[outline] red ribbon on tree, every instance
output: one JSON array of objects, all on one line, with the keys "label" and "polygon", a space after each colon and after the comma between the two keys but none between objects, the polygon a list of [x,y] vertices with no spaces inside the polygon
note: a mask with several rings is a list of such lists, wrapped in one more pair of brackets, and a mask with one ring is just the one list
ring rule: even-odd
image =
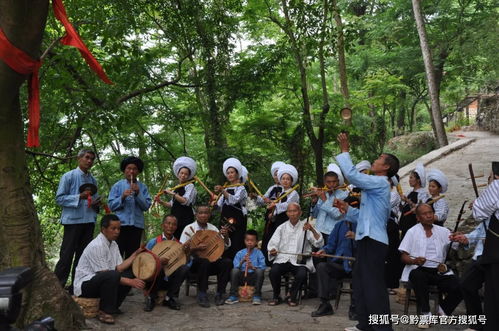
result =
[{"label": "red ribbon on tree", "polygon": [[30,75],[28,79],[28,109],[29,123],[27,143],[27,147],[35,147],[39,146],[39,138],[38,133],[40,122],[39,82],[38,77],[38,72],[41,65],[41,61],[32,58],[22,50],[13,45],[8,39],[3,30],[0,27],[0,58],[13,70],[22,75]]},{"label": "red ribbon on tree", "polygon": [[[30,75],[28,81],[28,114],[29,122],[27,142],[27,147],[37,147],[40,145],[39,138],[40,114],[39,85],[38,73],[41,65],[41,61],[32,58],[22,50],[13,45],[0,27],[0,59],[4,61],[11,69],[22,75]],[[92,70],[107,84],[114,84],[108,77],[99,63],[91,53],[86,46],[79,35],[69,21],[65,8],[61,0],[52,0],[55,17],[64,25],[67,34],[61,39],[61,43],[68,46],[72,46],[78,49],[85,60]]]},{"label": "red ribbon on tree", "polygon": [[108,77],[99,63],[88,49],[77,32],[69,21],[65,8],[61,0],[53,0],[52,3],[55,16],[63,25],[66,31],[66,35],[61,39],[61,43],[68,46],[72,46],[78,49],[85,60],[90,67],[105,83],[110,84],[114,84]]}]

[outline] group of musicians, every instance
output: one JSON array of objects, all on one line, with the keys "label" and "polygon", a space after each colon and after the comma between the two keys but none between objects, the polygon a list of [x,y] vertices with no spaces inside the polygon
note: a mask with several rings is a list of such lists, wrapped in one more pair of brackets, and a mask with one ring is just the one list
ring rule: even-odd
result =
[{"label": "group of musicians", "polygon": [[[482,314],[482,305],[478,291],[485,281],[485,313],[488,323],[470,325],[471,330],[497,330],[499,325],[496,302],[499,298],[497,240],[499,229],[499,163],[494,162],[491,183],[482,196],[473,203],[473,216],[484,225],[469,234],[453,232],[444,227],[449,208],[444,196],[448,185],[447,177],[437,169],[427,171],[419,164],[409,176],[410,192],[402,194],[398,180],[399,160],[393,155],[384,152],[371,165],[367,160],[353,165],[349,152],[350,148],[347,134],[337,136],[341,153],[335,157],[337,164],[330,164],[324,176],[324,187],[313,187],[307,197],[311,197],[309,217],[303,218],[297,189],[298,171],[294,166],[280,162],[273,163],[270,171],[275,183],[262,195],[248,176],[248,170],[235,158],[226,159],[222,168],[227,181],[210,191],[196,176],[196,162],[188,157],[180,157],[172,165],[180,184],[151,197],[146,186],[137,179],[145,167],[141,159],[127,156],[119,165],[124,177],[111,188],[107,205],[102,202],[97,190],[97,182],[89,172],[96,157],[95,151],[83,150],[78,154],[78,167],[62,176],[55,201],[62,207],[63,240],[55,273],[64,287],[71,272],[72,277],[70,290],[77,296],[100,298],[99,321],[111,324],[131,286],[145,291],[145,312],[153,310],[161,290],[166,291],[161,304],[177,311],[181,306],[178,300],[181,283],[191,274],[197,282],[197,302],[202,308],[211,306],[207,295],[209,275],[218,276],[214,304],[236,304],[239,300],[238,288],[244,283],[253,286],[252,304],[261,305],[265,269],[270,266],[269,276],[274,295],[267,301],[270,306],[286,303],[291,306],[299,305],[299,294],[303,286],[309,286],[309,297],[317,296],[321,302],[311,316],[316,317],[334,314],[330,301],[336,294],[338,283],[342,278],[352,278],[354,293],[349,312],[349,318],[359,323],[344,330],[392,330],[391,325],[369,325],[369,315],[390,315],[389,296],[401,281],[409,283],[416,293],[418,314],[430,317],[428,285],[436,285],[445,296],[439,307],[438,314],[450,315],[464,296],[468,315]],[[145,250],[151,251],[162,241],[177,241],[189,255],[188,262],[167,276],[162,268],[151,281],[135,278],[130,268],[135,258]],[[460,281],[446,265],[449,249],[458,245],[468,247],[477,242],[473,264]],[[169,210],[161,225],[162,234],[149,240],[146,247],[141,247],[144,225],[144,213],[157,203]],[[254,199],[257,205],[267,209],[261,251],[258,247],[258,232],[247,229],[246,199]],[[201,253],[210,249],[210,243],[191,243],[193,237],[202,230],[214,230],[223,239],[224,253],[212,262]],[[209,191],[211,199],[210,204],[196,204],[196,182]],[[293,283],[285,297],[281,297],[281,278],[288,273],[293,274]],[[107,210],[100,224],[101,233],[92,240],[96,217],[101,207]],[[221,217],[220,229],[210,223],[213,208],[219,208]],[[426,328],[430,325],[423,317],[417,327]],[[159,263],[165,267],[170,261],[160,257]],[[231,282],[229,296],[225,298],[226,286]],[[245,184],[257,193],[248,193]]]}]

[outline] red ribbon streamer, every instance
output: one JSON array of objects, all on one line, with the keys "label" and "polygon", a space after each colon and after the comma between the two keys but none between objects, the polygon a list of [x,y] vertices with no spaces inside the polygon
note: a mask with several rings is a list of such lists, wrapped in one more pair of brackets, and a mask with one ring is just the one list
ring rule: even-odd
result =
[{"label": "red ribbon streamer", "polygon": [[85,60],[90,67],[105,83],[110,84],[114,84],[108,77],[99,63],[94,57],[88,49],[72,25],[69,21],[65,8],[61,0],[53,0],[52,3],[55,16],[63,25],[66,31],[66,35],[61,39],[61,43],[68,46],[72,46],[78,49]]},{"label": "red ribbon streamer", "polygon": [[[40,146],[39,136],[40,116],[39,83],[38,73],[41,66],[41,61],[32,58],[22,50],[18,48],[10,42],[0,27],[0,59],[4,61],[11,69],[22,75],[30,75],[28,81],[28,114],[29,122],[27,142],[27,147],[36,147]],[[85,45],[76,31],[69,21],[65,8],[61,0],[52,0],[55,17],[64,25],[67,34],[61,39],[61,43],[65,45],[72,46],[78,49],[85,60],[92,70],[107,84],[113,84],[106,74],[101,66]]]},{"label": "red ribbon streamer", "polygon": [[2,29],[0,27],[0,58],[13,70],[22,75],[30,75],[28,83],[28,109],[29,123],[27,143],[28,147],[39,147],[39,138],[38,131],[40,123],[39,81],[38,78],[38,72],[41,65],[41,61],[32,58],[22,50],[18,48],[10,42]]}]

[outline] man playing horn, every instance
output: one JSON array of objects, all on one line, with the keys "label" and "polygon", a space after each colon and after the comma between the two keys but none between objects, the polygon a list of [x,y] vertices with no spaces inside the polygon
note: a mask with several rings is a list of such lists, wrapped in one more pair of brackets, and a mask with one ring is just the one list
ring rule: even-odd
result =
[{"label": "man playing horn", "polygon": [[[153,284],[148,284],[151,286],[149,294],[145,299],[144,311],[149,312],[154,309],[155,303],[159,290],[166,290],[167,292],[165,297],[162,302],[162,305],[174,310],[180,310],[181,306],[178,300],[181,285],[187,276],[190,268],[186,265],[182,265],[168,277],[167,277],[162,267]],[[152,250],[157,243],[168,240],[179,242],[179,240],[173,236],[177,228],[177,218],[173,215],[169,214],[164,217],[162,224],[163,233],[148,241],[146,248]],[[165,258],[160,258],[161,264],[166,265],[170,262]]]}]

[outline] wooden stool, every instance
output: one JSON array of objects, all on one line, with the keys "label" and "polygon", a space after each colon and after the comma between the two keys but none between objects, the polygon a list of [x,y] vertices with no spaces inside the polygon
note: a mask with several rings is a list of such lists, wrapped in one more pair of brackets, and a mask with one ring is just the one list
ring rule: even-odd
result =
[{"label": "wooden stool", "polygon": [[[285,296],[287,296],[290,291],[291,285],[294,280],[294,276],[291,272],[287,272],[281,276],[281,284],[282,283],[285,290]],[[302,285],[300,289],[298,289],[297,298],[299,304],[301,304],[301,300],[303,296],[307,296],[308,292],[308,270],[307,272],[307,276],[304,283]],[[282,281],[283,279],[284,281],[283,283]],[[302,291],[303,291],[303,295],[302,295]]]},{"label": "wooden stool", "polygon": [[[350,296],[350,306],[352,303],[352,297],[353,293],[352,284],[352,278],[344,278],[340,280],[339,279],[336,294],[334,309],[336,311],[338,308],[340,300],[342,294],[349,294]],[[348,288],[344,288],[344,284],[349,284]]]},{"label": "wooden stool", "polygon": [[100,302],[100,298],[88,298],[72,296],[73,300],[77,303],[83,312],[85,318],[93,318],[97,316],[99,309]]},{"label": "wooden stool", "polygon": [[[430,300],[434,300],[434,314],[438,316],[438,309],[440,302],[440,298],[441,294],[436,285],[429,285],[429,296]],[[411,290],[414,290],[410,281],[407,282],[401,282],[402,286],[406,289],[406,292],[404,300],[404,315],[408,315],[409,305],[411,298]],[[421,314],[420,307],[417,306],[416,309],[418,315],[420,315]]]}]

